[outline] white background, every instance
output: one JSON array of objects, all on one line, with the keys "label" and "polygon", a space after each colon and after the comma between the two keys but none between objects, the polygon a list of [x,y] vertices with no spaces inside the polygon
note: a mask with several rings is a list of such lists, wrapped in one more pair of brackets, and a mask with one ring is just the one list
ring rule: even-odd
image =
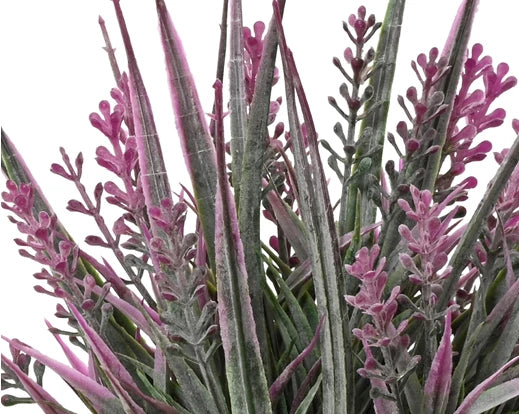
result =
[{"label": "white background", "polygon": [[[71,156],[82,150],[86,159],[85,167],[86,183],[91,186],[101,179],[102,172],[93,161],[95,147],[106,143],[101,135],[89,125],[88,117],[102,99],[107,99],[114,83],[97,20],[99,13],[105,18],[121,67],[125,67],[122,46],[111,2],[106,0],[75,1],[55,0],[2,0],[0,14],[1,81],[0,100],[1,124],[21,152],[61,220],[78,241],[95,231],[89,218],[64,210],[67,200],[77,197],[71,184],[49,172],[50,163],[60,161],[58,147],[65,146]],[[362,3],[357,1],[335,0],[322,1],[298,0],[286,2],[285,25],[289,45],[293,50],[321,137],[333,140],[332,126],[340,118],[326,102],[329,94],[339,98],[338,87],[344,80],[331,63],[332,56],[341,57],[348,40],[341,23]],[[18,256],[17,248],[11,240],[18,236],[2,209],[1,218],[1,332],[8,337],[20,339],[60,360],[65,360],[44,324],[44,317],[59,325],[54,317],[55,301],[51,298],[35,293],[32,287],[36,282],[31,275],[40,269],[38,264]],[[170,103],[153,1],[122,1],[123,7],[139,63],[150,97],[163,146],[172,186],[177,190],[179,182],[187,183]],[[212,0],[171,1],[166,2],[185,47],[205,111],[211,110],[218,43],[221,2]],[[428,52],[432,46],[442,47],[459,3],[452,0],[409,1],[405,15],[394,91],[403,95],[407,87],[418,84],[408,63],[420,52]],[[496,63],[507,61],[513,74],[519,75],[517,13],[515,0],[481,0],[471,43],[481,42]],[[510,126],[512,117],[519,118],[519,92],[516,88],[499,100],[498,105],[507,109],[509,117],[504,126],[485,135],[493,142],[495,151],[510,146],[514,136]],[[270,21],[271,0],[244,0],[244,24],[250,27],[257,20]],[[77,413],[86,413],[85,409],[63,382],[54,382],[49,370],[44,379],[58,400]],[[475,167],[483,188],[494,171],[493,159]],[[379,20],[383,19],[385,0],[364,1],[369,13],[374,12]],[[392,130],[403,115],[398,105],[392,105],[388,129]],[[11,409],[11,413],[39,412],[35,405]],[[284,94],[279,85],[274,93],[274,97]],[[9,352],[2,342],[1,350]]]}]

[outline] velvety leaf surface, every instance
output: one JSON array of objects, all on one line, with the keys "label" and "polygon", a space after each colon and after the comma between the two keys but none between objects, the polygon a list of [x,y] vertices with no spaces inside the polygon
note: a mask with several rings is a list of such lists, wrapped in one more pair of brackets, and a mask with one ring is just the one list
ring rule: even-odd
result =
[{"label": "velvety leaf surface", "polygon": [[184,157],[187,169],[190,175],[197,204],[198,215],[202,224],[204,236],[211,263],[214,263],[214,230],[216,179],[216,164],[215,149],[210,136],[204,113],[202,109],[194,81],[189,68],[180,38],[170,17],[164,1],[158,0],[156,2],[162,40],[165,56],[172,102]]},{"label": "velvety leaf surface", "polygon": [[216,257],[216,266],[218,286],[218,312],[220,319],[220,332],[226,360],[226,371],[232,410],[238,412],[272,413],[268,393],[267,384],[259,350],[259,346],[247,283],[247,273],[235,206],[226,173],[225,154],[223,135],[222,96],[221,84],[218,80],[215,84],[216,96],[216,123],[218,178],[216,205],[216,229],[215,248],[218,253]]}]

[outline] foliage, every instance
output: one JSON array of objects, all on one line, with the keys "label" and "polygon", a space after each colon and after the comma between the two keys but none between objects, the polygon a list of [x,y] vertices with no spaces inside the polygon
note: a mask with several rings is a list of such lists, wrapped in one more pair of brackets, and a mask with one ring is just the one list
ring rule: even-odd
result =
[{"label": "foliage", "polygon": [[[111,251],[114,262],[100,259],[76,243],[55,214],[13,142],[2,129],[2,170],[8,179],[2,205],[23,237],[15,239],[22,255],[41,264],[36,291],[56,298],[56,316],[68,324],[67,330],[46,324],[68,359],[68,366],[16,339],[2,338],[9,343],[11,357],[2,355],[2,389],[22,389],[28,397],[3,394],[2,404],[36,403],[44,413],[70,413],[41,384],[46,367],[59,374],[93,413],[440,413],[519,412],[519,135],[511,147],[494,154],[498,169],[474,215],[467,219],[464,204],[478,181],[465,173],[465,165],[485,159],[493,143],[477,139],[484,130],[504,124],[505,109],[490,109],[496,99],[518,83],[503,62],[495,67],[479,43],[468,47],[477,0],[463,0],[442,53],[435,47],[411,63],[419,83],[397,99],[407,119],[396,124],[396,136],[386,126],[405,1],[389,0],[383,23],[361,7],[342,26],[352,44],[333,62],[346,81],[338,89],[344,101],[328,98],[345,123],[333,127],[339,142],[319,141],[312,113],[282,22],[285,1],[275,0],[270,26],[258,21],[252,29],[243,27],[241,0],[224,1],[222,29],[230,18],[229,83],[230,133],[225,130],[223,83],[226,30],[222,30],[212,115],[204,115],[179,36],[163,0],[155,0],[178,134],[191,184],[174,193],[169,182],[153,113],[119,1],[113,1],[127,56],[127,71],[120,71],[103,19],[99,20],[117,86],[90,116],[91,125],[106,139],[96,150],[96,160],[106,175],[91,192],[83,183],[83,154],[72,159],[61,147],[62,162],[51,164],[51,170],[75,187],[80,197],[69,201],[67,209],[95,221],[100,233],[87,236],[84,243]],[[321,150],[329,152],[328,165],[341,190],[338,202],[332,202]],[[399,159],[382,162],[382,154],[386,141],[393,146]],[[118,208],[118,217],[110,223],[104,216],[106,202]],[[285,99],[270,100],[276,83],[285,87]],[[513,130],[519,134],[519,120],[512,121]],[[278,120],[285,111],[288,126]]]}]

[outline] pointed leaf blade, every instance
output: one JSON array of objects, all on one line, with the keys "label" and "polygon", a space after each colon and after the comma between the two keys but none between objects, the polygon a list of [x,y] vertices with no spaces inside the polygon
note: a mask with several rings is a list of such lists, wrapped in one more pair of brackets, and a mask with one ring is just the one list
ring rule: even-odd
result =
[{"label": "pointed leaf blade", "polygon": [[510,400],[510,399],[519,397],[519,378],[515,378],[498,385],[487,390],[482,393],[472,406],[470,410],[470,414],[479,414],[492,409]]},{"label": "pointed leaf blade", "polygon": [[313,350],[317,345],[321,329],[324,321],[324,317],[322,317],[312,340],[304,350],[289,364],[287,366],[270,387],[269,392],[271,401],[275,401],[279,396],[283,389],[286,385],[294,373],[297,368],[303,361]]},{"label": "pointed leaf blade", "polygon": [[488,389],[501,374],[507,369],[519,361],[519,356],[517,356],[504,365],[498,370],[490,376],[484,381],[474,388],[465,398],[454,414],[472,414],[472,408],[484,391]]},{"label": "pointed leaf blade", "polygon": [[14,363],[2,354],[1,359],[3,364],[4,364],[16,375],[26,391],[42,410],[46,414],[60,414],[64,411],[60,409],[61,405],[41,386],[33,380],[20,369],[19,366]]},{"label": "pointed leaf blade", "polygon": [[172,102],[176,118],[176,122],[180,137],[185,162],[190,175],[197,204],[198,213],[202,226],[211,264],[214,264],[214,230],[216,179],[216,162],[215,151],[191,72],[188,65],[183,47],[163,0],[157,0],[156,2],[170,88]]},{"label": "pointed leaf blade", "polygon": [[216,230],[215,247],[217,252],[216,263],[218,286],[218,311],[220,319],[221,336],[226,360],[226,371],[232,408],[232,412],[272,413],[265,375],[261,358],[247,282],[247,273],[235,206],[226,174],[225,154],[222,119],[222,97],[221,84],[218,80],[215,84],[216,96],[216,127],[218,175],[216,205]]},{"label": "pointed leaf blade", "polygon": [[78,371],[45,355],[34,349],[24,345],[17,341],[8,339],[2,336],[10,345],[36,359],[54,371],[67,382],[92,402],[93,405],[101,410],[114,410],[104,412],[112,412],[120,414],[124,412],[118,400],[112,392],[105,387],[99,384],[89,377],[82,374]]},{"label": "pointed leaf blade", "polygon": [[424,392],[425,398],[425,405],[426,413],[435,414],[443,414],[447,406],[452,375],[452,345],[450,337],[452,333],[451,324],[452,314],[448,311],[445,322],[444,333],[435,356],[433,360],[425,386]]},{"label": "pointed leaf blade", "polygon": [[244,53],[244,45],[242,15],[242,5],[241,0],[231,0],[230,54],[229,68],[230,88],[230,96],[231,124],[230,128],[231,136],[232,169],[232,178],[235,194],[235,198],[239,201],[239,192],[244,149],[245,145],[247,128],[247,106],[245,76]]},{"label": "pointed leaf blade", "polygon": [[[285,76],[285,82],[290,128],[292,138],[299,193],[299,203],[308,234],[312,272],[319,313],[326,317],[325,325],[322,331],[321,340],[323,374],[323,411],[328,412],[347,412],[347,398],[353,396],[353,388],[347,389],[347,384],[354,385],[346,379],[353,377],[352,364],[346,364],[346,359],[351,357],[348,333],[342,328],[348,315],[344,314],[345,306],[341,301],[343,292],[339,247],[327,185],[317,145],[317,135],[306,97],[291,53],[288,49],[284,35],[279,4],[274,2],[276,26]],[[296,91],[301,107],[308,133],[309,160],[306,155],[306,150],[297,113],[297,109],[294,91]]]}]

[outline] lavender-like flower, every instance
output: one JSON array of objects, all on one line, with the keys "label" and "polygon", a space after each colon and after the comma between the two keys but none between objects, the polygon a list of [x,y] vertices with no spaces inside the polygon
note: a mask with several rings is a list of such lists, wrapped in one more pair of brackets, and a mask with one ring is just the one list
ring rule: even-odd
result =
[{"label": "lavender-like flower", "polygon": [[[374,388],[378,389],[381,396],[375,399],[375,406],[381,405],[378,410],[383,413],[396,412],[398,405],[384,400],[391,388],[391,398],[395,399],[399,392],[399,388],[394,379],[408,370],[418,362],[419,357],[409,358],[406,364],[397,368],[397,362],[392,355],[397,349],[403,354],[407,354],[406,348],[409,343],[409,338],[404,334],[410,319],[404,319],[396,327],[393,321],[399,306],[397,300],[400,293],[400,286],[394,287],[387,299],[382,299],[387,280],[387,273],[384,269],[387,260],[383,257],[379,258],[380,248],[377,244],[370,249],[363,247],[357,252],[354,264],[345,266],[348,273],[361,281],[359,292],[355,296],[346,294],[345,299],[352,306],[370,317],[371,323],[367,322],[360,328],[355,328],[351,331],[362,343],[366,356],[364,367],[358,370],[359,375],[369,378]],[[384,364],[377,361],[371,350],[372,346],[380,349],[384,359]],[[407,359],[402,356],[402,360]]]},{"label": "lavender-like flower", "polygon": [[[513,87],[517,84],[517,78],[513,76],[505,77],[510,69],[506,63],[501,63],[494,69],[491,58],[483,55],[483,46],[475,43],[464,64],[464,70],[461,77],[461,87],[455,98],[447,132],[447,137],[443,151],[444,156],[450,157],[450,169],[438,178],[438,190],[448,189],[455,178],[463,173],[467,164],[485,159],[487,153],[491,151],[492,145],[490,141],[486,140],[474,145],[474,138],[486,129],[498,127],[504,122],[506,111],[500,108],[490,111],[490,107],[498,97]],[[483,80],[484,89],[474,89],[474,86],[479,79]]]}]

